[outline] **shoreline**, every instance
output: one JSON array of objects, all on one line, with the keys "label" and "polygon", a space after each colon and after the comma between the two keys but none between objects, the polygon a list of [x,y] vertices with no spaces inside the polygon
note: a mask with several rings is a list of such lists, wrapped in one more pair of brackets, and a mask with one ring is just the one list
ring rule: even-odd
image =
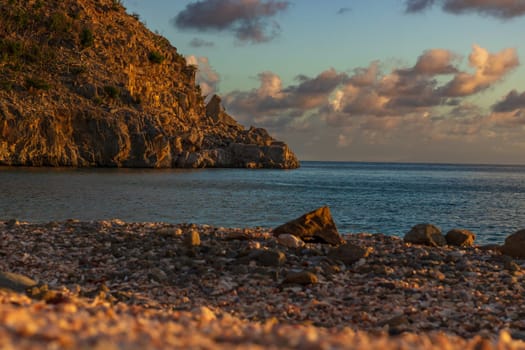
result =
[{"label": "shoreline", "polygon": [[[23,274],[45,285],[53,292],[37,296],[0,291],[0,346],[11,345],[16,348],[44,347],[57,344],[63,347],[84,348],[110,343],[115,348],[185,346],[203,348],[317,348],[330,345],[336,348],[378,348],[414,345],[423,348],[439,348],[447,344],[454,348],[475,348],[480,347],[525,348],[524,281],[525,260],[509,258],[496,251],[473,248],[431,247],[405,243],[401,238],[379,234],[348,234],[343,236],[349,244],[360,247],[365,252],[344,260],[335,247],[319,243],[307,243],[303,248],[288,248],[264,228],[227,228],[204,225],[152,223],[126,223],[119,220],[85,222],[69,220],[44,224],[0,222],[0,271]],[[137,338],[126,340],[127,333],[136,331]],[[89,336],[83,332],[85,327],[94,329]]]}]

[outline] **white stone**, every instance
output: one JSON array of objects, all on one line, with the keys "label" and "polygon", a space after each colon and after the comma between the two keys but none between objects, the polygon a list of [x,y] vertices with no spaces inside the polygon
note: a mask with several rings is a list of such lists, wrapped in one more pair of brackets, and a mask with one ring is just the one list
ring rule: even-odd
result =
[{"label": "white stone", "polygon": [[279,244],[280,244],[289,248],[300,248],[304,246],[306,244],[301,239],[291,234],[280,234],[277,239]]}]

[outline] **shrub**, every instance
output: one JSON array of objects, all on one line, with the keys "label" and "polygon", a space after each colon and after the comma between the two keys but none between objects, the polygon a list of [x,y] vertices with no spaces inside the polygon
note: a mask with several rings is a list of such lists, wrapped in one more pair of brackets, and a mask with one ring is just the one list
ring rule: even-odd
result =
[{"label": "shrub", "polygon": [[23,47],[21,42],[8,40],[3,39],[5,40],[0,39],[0,54],[1,58],[6,59],[9,57],[20,57],[23,52]]},{"label": "shrub", "polygon": [[31,16],[29,12],[27,10],[23,9],[16,9],[14,13],[12,15],[11,19],[15,25],[18,29],[23,29],[27,28],[30,24],[31,20]]},{"label": "shrub", "polygon": [[58,12],[51,15],[50,24],[50,28],[52,31],[59,32],[69,32],[71,28],[71,23],[69,19],[64,13]]},{"label": "shrub", "polygon": [[104,90],[105,94],[111,98],[115,99],[115,98],[119,97],[120,93],[120,91],[117,87],[108,85],[106,85],[105,87],[104,85]]},{"label": "shrub", "polygon": [[113,7],[112,5],[113,10],[119,10],[121,8],[122,4],[121,0],[113,0]]},{"label": "shrub", "polygon": [[80,34],[80,42],[83,48],[85,48],[93,46],[94,42],[94,38],[93,33],[89,28],[83,28]]},{"label": "shrub", "polygon": [[7,81],[0,81],[0,89],[3,90],[8,91],[12,91],[13,89],[13,84],[11,82]]},{"label": "shrub", "polygon": [[32,88],[40,90],[48,90],[50,89],[50,85],[44,80],[39,78],[26,78],[26,88],[28,89]]},{"label": "shrub", "polygon": [[39,9],[43,7],[43,2],[42,0],[38,0],[34,3],[33,8],[35,9]]},{"label": "shrub", "polygon": [[160,53],[156,51],[153,51],[149,53],[148,57],[149,61],[153,63],[158,64],[162,63],[165,59],[165,57]]},{"label": "shrub", "polygon": [[83,73],[87,72],[87,70],[85,66],[79,65],[70,68],[70,73],[74,75],[79,75]]}]

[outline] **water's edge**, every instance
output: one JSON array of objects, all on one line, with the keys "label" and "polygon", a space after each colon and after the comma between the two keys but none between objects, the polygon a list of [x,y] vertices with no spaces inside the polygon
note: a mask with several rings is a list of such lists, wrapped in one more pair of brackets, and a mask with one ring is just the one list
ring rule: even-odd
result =
[{"label": "water's edge", "polygon": [[0,167],[0,220],[16,219],[36,223],[74,219],[92,221],[118,218],[127,222],[141,222],[192,223],[226,227],[259,227],[272,228],[320,206],[329,205],[337,225],[341,233],[366,232],[402,236],[415,224],[429,222],[441,227],[444,233],[453,228],[466,228],[478,234],[478,243],[501,243],[505,237],[519,229],[525,220],[525,167],[504,165],[499,166],[485,165],[372,163],[302,162],[302,167],[294,170],[198,169],[103,169],[69,168],[12,168]]}]

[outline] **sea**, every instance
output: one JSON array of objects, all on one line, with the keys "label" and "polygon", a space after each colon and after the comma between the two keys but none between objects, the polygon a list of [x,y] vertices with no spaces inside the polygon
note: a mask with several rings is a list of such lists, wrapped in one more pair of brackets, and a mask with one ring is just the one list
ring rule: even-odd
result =
[{"label": "sea", "polygon": [[363,232],[402,236],[418,223],[431,223],[441,228],[444,233],[453,228],[468,229],[477,234],[477,243],[502,243],[507,235],[525,227],[525,166],[340,162],[304,162],[298,170],[206,169],[113,169],[0,167],[0,220],[16,219],[20,221],[39,223],[77,219],[84,221],[118,219],[130,222],[194,223],[225,227],[275,227],[321,206],[329,206],[339,231],[344,234]]}]

